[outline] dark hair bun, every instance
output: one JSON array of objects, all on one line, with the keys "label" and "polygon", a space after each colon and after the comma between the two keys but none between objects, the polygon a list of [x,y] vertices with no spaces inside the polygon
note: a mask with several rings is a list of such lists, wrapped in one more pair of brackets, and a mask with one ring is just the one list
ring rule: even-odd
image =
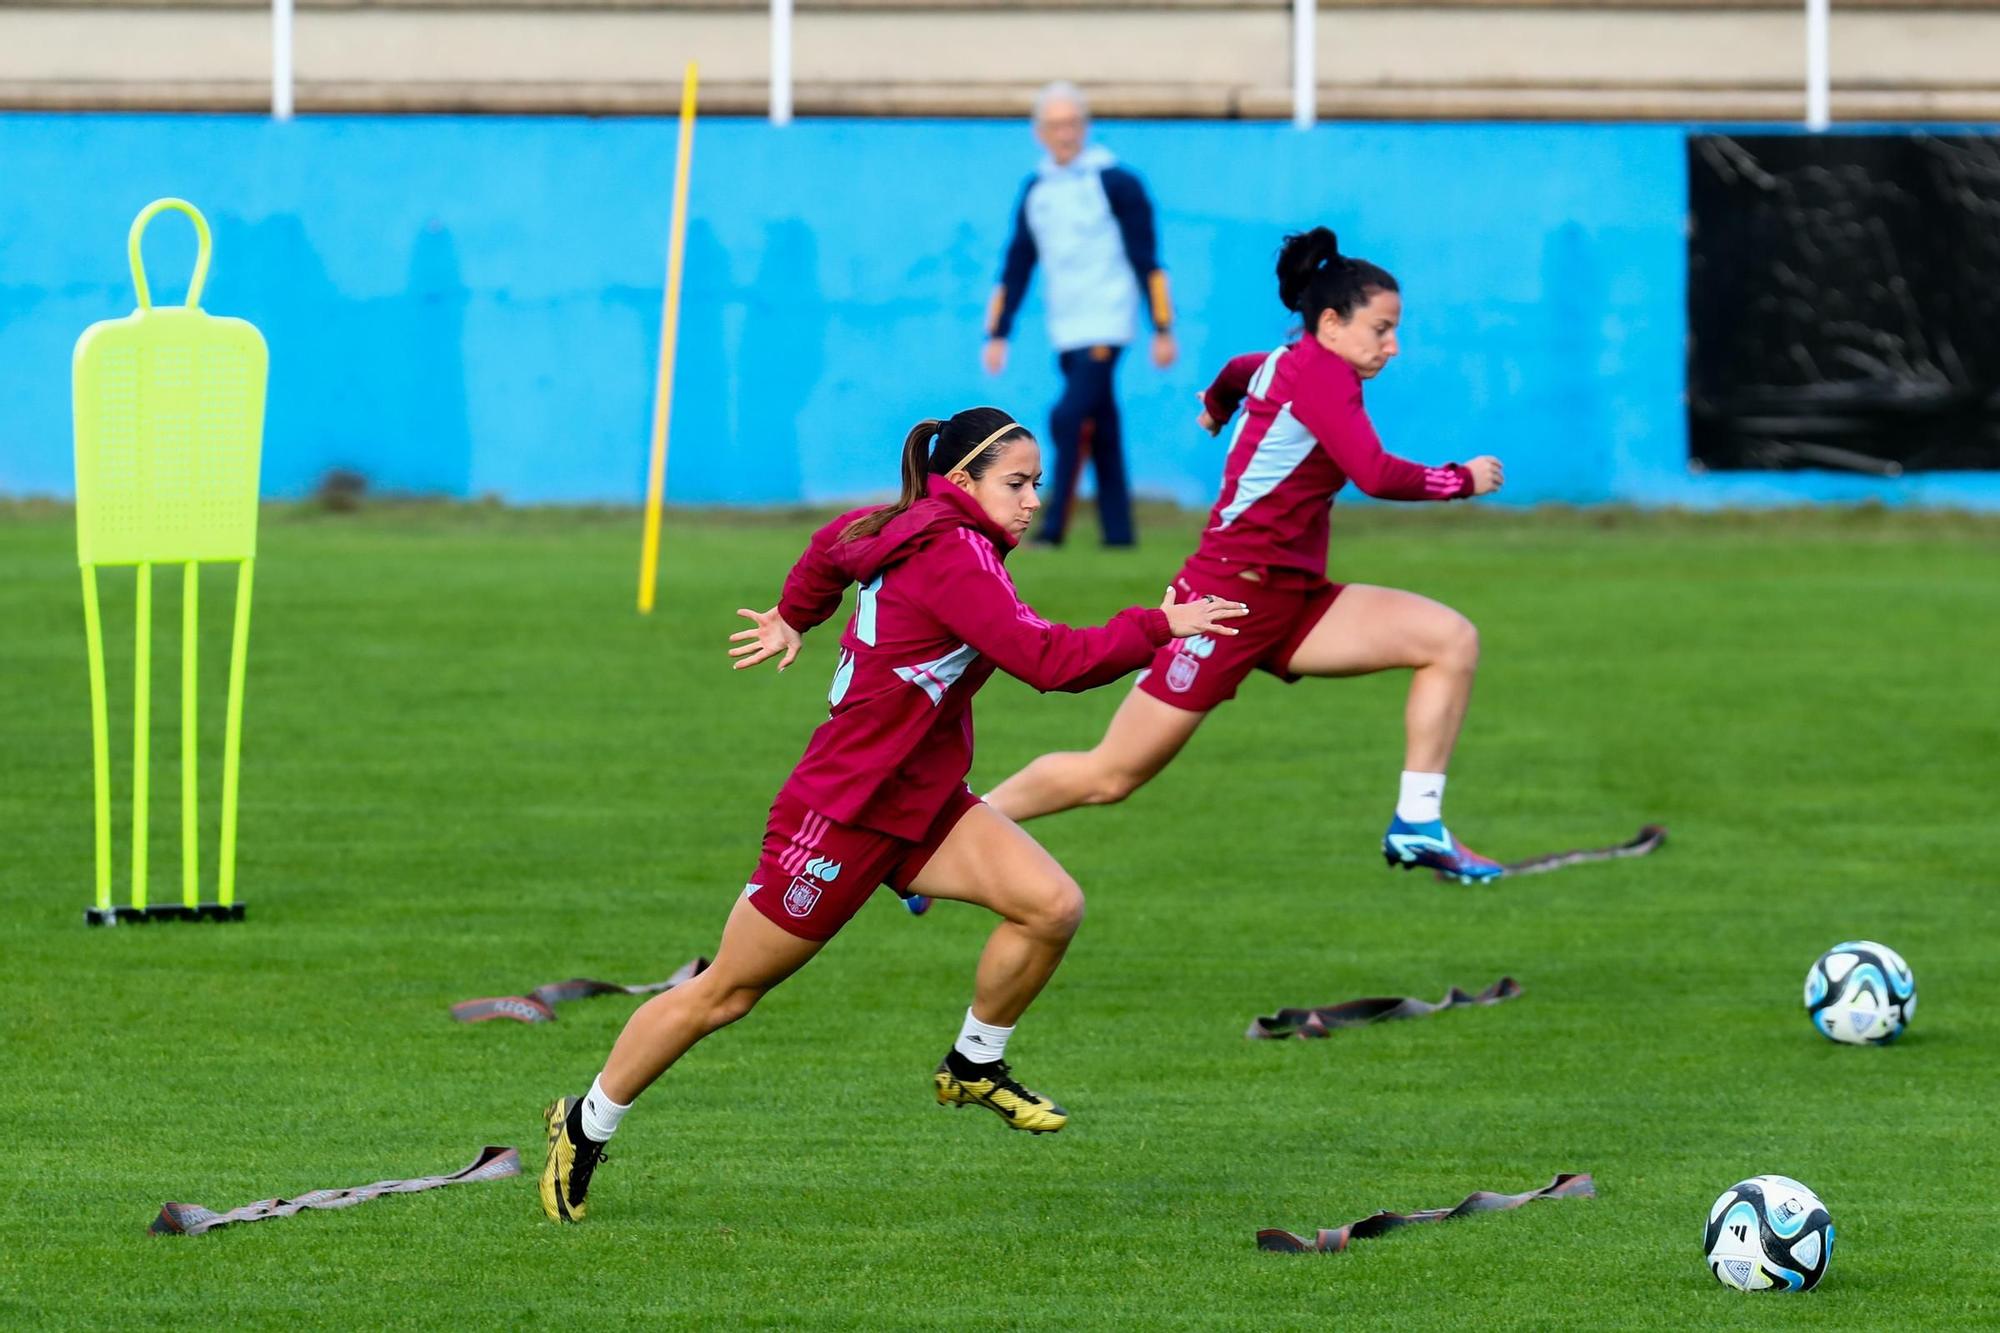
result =
[{"label": "dark hair bun", "polygon": [[1311,230],[1286,236],[1280,250],[1276,267],[1281,301],[1287,309],[1302,312],[1301,303],[1312,280],[1325,264],[1341,259],[1337,235],[1330,229],[1319,225]]}]

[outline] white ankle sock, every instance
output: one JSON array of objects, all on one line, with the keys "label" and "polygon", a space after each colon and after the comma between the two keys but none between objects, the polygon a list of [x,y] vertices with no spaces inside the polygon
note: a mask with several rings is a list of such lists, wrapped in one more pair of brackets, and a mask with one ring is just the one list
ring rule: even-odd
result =
[{"label": "white ankle sock", "polygon": [[1400,794],[1396,809],[1397,816],[1409,823],[1425,823],[1441,819],[1441,803],[1446,781],[1446,774],[1409,771],[1404,771],[1401,776]]},{"label": "white ankle sock", "polygon": [[1003,1059],[1006,1045],[1015,1028],[994,1026],[978,1020],[969,1007],[961,1031],[953,1048],[967,1060],[980,1064]]},{"label": "white ankle sock", "polygon": [[599,1143],[607,1141],[615,1132],[631,1104],[619,1105],[602,1090],[600,1074],[582,1101],[580,1116],[581,1125],[586,1136]]}]

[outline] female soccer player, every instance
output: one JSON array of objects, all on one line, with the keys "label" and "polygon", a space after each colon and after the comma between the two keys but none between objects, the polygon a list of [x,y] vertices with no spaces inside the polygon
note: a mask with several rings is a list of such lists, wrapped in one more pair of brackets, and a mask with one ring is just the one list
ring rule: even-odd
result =
[{"label": "female soccer player", "polygon": [[988,805],[1019,821],[1077,806],[1122,801],[1172,760],[1212,709],[1231,698],[1252,670],[1262,669],[1289,683],[1303,676],[1358,676],[1401,667],[1414,671],[1405,712],[1406,747],[1400,797],[1381,846],[1391,867],[1432,866],[1468,883],[1498,877],[1502,867],[1462,846],[1446,829],[1441,812],[1445,773],[1468,703],[1478,657],[1478,633],[1464,616],[1428,598],[1384,587],[1333,584],[1325,578],[1331,502],[1349,480],[1375,498],[1439,501],[1492,493],[1503,483],[1502,463],[1491,455],[1431,468],[1385,453],[1363,409],[1362,387],[1395,357],[1402,301],[1394,277],[1370,262],[1341,255],[1335,233],[1323,227],[1285,238],[1277,264],[1280,300],[1303,318],[1304,334],[1287,348],[1233,358],[1204,395],[1200,427],[1217,434],[1240,404],[1248,404],[1227,457],[1223,485],[1200,543],[1173,584],[1183,600],[1217,594],[1246,602],[1253,612],[1240,637],[1195,636],[1161,648],[1094,750],[1044,755],[989,793]]},{"label": "female soccer player", "polygon": [[1014,823],[980,802],[964,785],[972,756],[971,698],[998,668],[1042,690],[1085,690],[1134,671],[1171,639],[1201,634],[1226,640],[1247,608],[1225,597],[1167,599],[1159,609],[1128,608],[1100,627],[1080,629],[1046,622],[1020,601],[1002,563],[1038,508],[1040,450],[1032,434],[998,409],[984,407],[917,424],[904,443],[901,496],[894,504],[847,513],[814,534],[771,611],[739,611],[754,625],[731,636],[737,670],[777,657],[780,672],[798,655],[802,635],[835,613],[850,582],[861,586],[833,676],[830,718],[818,728],[771,809],[759,863],[726,925],[712,966],[636,1010],[585,1097],[561,1097],[544,1113],[549,1147],[539,1186],[543,1210],[554,1220],[579,1221],[602,1148],[636,1097],[702,1038],[747,1014],[761,997],[812,958],[880,885],[983,905],[1001,917],[978,962],[973,999],[958,1038],[935,1071],[932,1089],[939,1104],[986,1106],[1016,1129],[1046,1134],[1067,1123],[1064,1108],[1015,1081],[1003,1056],[1015,1024],[1057,967],[1082,917],[1083,894],[1052,857]]}]

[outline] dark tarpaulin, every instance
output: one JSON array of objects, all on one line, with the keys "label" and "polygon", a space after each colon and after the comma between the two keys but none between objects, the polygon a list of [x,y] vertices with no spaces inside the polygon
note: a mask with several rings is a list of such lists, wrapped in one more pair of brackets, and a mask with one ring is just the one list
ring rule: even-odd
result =
[{"label": "dark tarpaulin", "polygon": [[2000,470],[2000,136],[1916,134],[1690,135],[1687,387],[1691,460],[1707,469],[1835,469],[1890,476],[1913,470]]}]

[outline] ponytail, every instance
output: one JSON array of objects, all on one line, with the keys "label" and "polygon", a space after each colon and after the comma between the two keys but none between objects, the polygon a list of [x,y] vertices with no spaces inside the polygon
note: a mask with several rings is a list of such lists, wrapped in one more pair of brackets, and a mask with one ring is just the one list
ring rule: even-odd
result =
[{"label": "ponytail", "polygon": [[1380,291],[1400,291],[1394,277],[1373,263],[1341,254],[1337,235],[1329,228],[1322,226],[1284,237],[1276,264],[1280,301],[1302,317],[1308,335],[1317,329],[1322,312],[1331,309],[1343,322]]},{"label": "ponytail", "polygon": [[1020,438],[1032,438],[1032,433],[1014,421],[1010,414],[991,406],[963,410],[946,420],[928,419],[915,424],[905,438],[902,455],[902,487],[897,501],[857,517],[840,532],[839,542],[873,536],[927,495],[929,475],[944,475],[961,468],[975,481],[997,462],[1005,447]]},{"label": "ponytail", "polygon": [[902,489],[897,501],[860,516],[842,530],[839,540],[844,542],[877,534],[893,519],[910,508],[927,494],[927,477],[933,440],[941,434],[947,423],[937,419],[927,419],[916,424],[906,435],[902,452]]}]

